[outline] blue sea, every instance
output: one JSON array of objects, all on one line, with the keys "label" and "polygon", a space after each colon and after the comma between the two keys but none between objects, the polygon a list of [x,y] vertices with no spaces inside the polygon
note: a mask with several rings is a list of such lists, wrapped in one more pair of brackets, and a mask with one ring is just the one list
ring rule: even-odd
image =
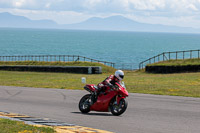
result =
[{"label": "blue sea", "polygon": [[24,29],[4,28],[0,28],[0,56],[7,55],[72,55],[79,55],[99,60],[114,62],[119,67],[124,64],[129,65],[134,68],[137,69],[140,62],[163,52],[173,51],[190,50],[200,49],[200,34],[189,34],[167,33],[151,33],[139,32],[97,31],[68,30],[42,29]]}]

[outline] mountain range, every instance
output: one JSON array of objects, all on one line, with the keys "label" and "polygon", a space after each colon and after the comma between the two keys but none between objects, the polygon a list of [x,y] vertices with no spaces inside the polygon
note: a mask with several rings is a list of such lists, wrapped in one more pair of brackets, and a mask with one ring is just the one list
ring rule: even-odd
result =
[{"label": "mountain range", "polygon": [[34,28],[63,29],[87,30],[99,30],[120,31],[127,31],[148,32],[166,32],[187,33],[200,33],[200,29],[196,29],[189,27],[168,26],[167,25],[155,24],[142,23],[131,20],[122,16],[113,16],[105,18],[92,17],[85,21],[79,23],[71,24],[58,24],[54,21],[50,20],[32,20],[28,18],[27,17],[14,15],[7,12],[3,12],[5,13],[0,13],[0,27],[21,28]]}]

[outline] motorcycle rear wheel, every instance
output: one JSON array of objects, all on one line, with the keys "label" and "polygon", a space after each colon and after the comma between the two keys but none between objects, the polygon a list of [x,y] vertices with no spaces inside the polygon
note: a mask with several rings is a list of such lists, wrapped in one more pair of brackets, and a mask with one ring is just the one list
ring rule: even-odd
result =
[{"label": "motorcycle rear wheel", "polygon": [[112,103],[111,101],[110,109],[111,113],[116,116],[118,116],[122,114],[126,111],[128,104],[127,100],[125,99],[121,99],[119,102],[119,104],[115,104],[115,99]]},{"label": "motorcycle rear wheel", "polygon": [[91,94],[85,94],[87,95],[83,96],[79,102],[79,109],[82,113],[86,113],[90,112],[90,104],[89,99],[90,101]]}]

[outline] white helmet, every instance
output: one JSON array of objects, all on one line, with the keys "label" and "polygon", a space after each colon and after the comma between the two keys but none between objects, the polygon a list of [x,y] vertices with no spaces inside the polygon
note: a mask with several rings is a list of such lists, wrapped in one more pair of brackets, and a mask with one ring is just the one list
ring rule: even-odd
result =
[{"label": "white helmet", "polygon": [[122,70],[118,70],[115,72],[115,76],[120,80],[122,80],[124,77],[124,72]]}]

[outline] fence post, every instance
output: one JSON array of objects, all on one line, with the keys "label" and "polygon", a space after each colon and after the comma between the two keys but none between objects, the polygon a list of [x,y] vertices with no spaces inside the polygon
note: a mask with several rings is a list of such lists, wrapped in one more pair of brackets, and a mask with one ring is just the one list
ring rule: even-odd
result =
[{"label": "fence post", "polygon": [[165,53],[163,53],[163,61],[165,61],[164,57],[165,55]]},{"label": "fence post", "polygon": [[145,62],[141,62],[139,65],[139,69],[143,69],[143,63]]},{"label": "fence post", "polygon": [[192,49],[190,52],[190,59],[192,59]]},{"label": "fence post", "polygon": [[199,57],[199,52],[200,50],[198,50],[198,60],[200,56]]},{"label": "fence post", "polygon": [[169,52],[169,59],[170,61],[170,56],[171,52]]},{"label": "fence post", "polygon": [[183,61],[184,59],[185,51],[183,51]]}]

